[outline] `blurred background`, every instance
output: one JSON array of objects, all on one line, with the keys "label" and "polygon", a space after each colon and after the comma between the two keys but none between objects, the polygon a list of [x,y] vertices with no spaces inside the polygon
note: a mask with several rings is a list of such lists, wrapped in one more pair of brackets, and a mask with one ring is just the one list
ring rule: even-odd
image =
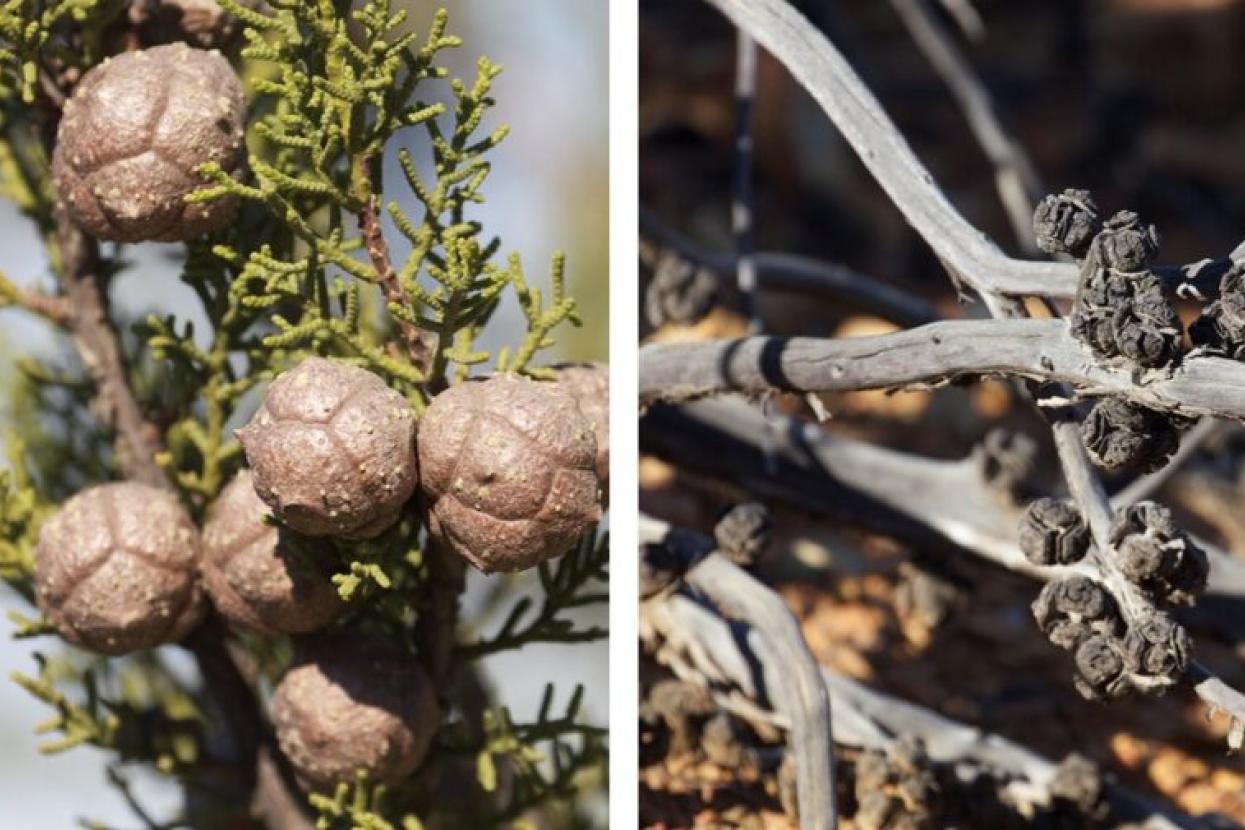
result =
[{"label": "blurred background", "polygon": [[[583,328],[563,330],[549,360],[602,360],[607,358],[608,9],[605,3],[527,0],[520,6],[505,0],[461,0],[450,5],[450,29],[466,42],[446,60],[454,75],[473,79],[476,59],[483,54],[506,68],[493,86],[498,105],[484,131],[505,122],[512,133],[492,155],[493,172],[484,189],[488,201],[472,214],[503,241],[503,252],[518,251],[532,283],[546,287],[550,257],[557,249],[567,252],[569,292],[578,299]],[[7,679],[10,670],[34,673],[32,652],[55,647],[49,638],[13,642],[7,635],[12,624],[1,621],[0,632],[0,828],[69,828],[86,818],[119,829],[140,824],[104,776],[105,754],[84,746],[51,758],[38,755],[34,725],[47,716],[47,709]],[[488,679],[519,720],[534,717],[545,682],[554,682],[565,696],[577,682],[586,685],[584,718],[601,725],[608,720],[607,646],[604,641],[588,645],[529,648],[485,662]],[[127,251],[134,266],[115,281],[111,298],[120,316],[136,320],[153,310],[202,321],[196,298],[178,279],[177,248],[142,244]],[[37,237],[9,204],[0,204],[0,269],[21,285],[51,285]],[[0,387],[6,386],[16,356],[63,356],[65,346],[50,330],[18,311],[0,311]],[[175,816],[180,797],[176,789],[152,778],[138,779],[138,796],[158,819]],[[517,306],[507,297],[485,338],[491,345],[512,341],[523,328]],[[500,621],[479,618],[485,580],[474,573],[462,616],[488,632]],[[412,25],[422,33],[439,4],[407,1]],[[0,611],[28,610],[8,589],[0,586]],[[588,613],[604,626],[606,613],[603,608]],[[11,416],[0,409],[0,427]],[[392,193],[404,193],[395,178]]]},{"label": "blurred background", "polygon": [[[1104,216],[1129,208],[1159,227],[1164,264],[1226,256],[1245,236],[1245,2],[1230,0],[921,0],[992,97],[996,114],[1037,175],[1037,196],[1070,187],[1091,189]],[[911,607],[913,574],[928,566],[928,552],[832,519],[776,508],[779,536],[762,571],[802,620],[805,636],[820,662],[892,693],[1014,739],[1057,760],[1078,751],[1127,784],[1195,813],[1222,813],[1233,827],[1245,825],[1245,763],[1222,752],[1222,721],[1208,725],[1202,707],[1185,694],[1104,706],[1082,701],[1072,686],[1069,659],[1040,636],[1027,610],[1038,589],[1031,582],[965,556],[933,571],[957,599],[930,617]],[[684,306],[660,308],[642,323],[642,340],[740,336],[746,329],[732,285],[730,220],[736,38],[730,24],[706,3],[640,0],[640,202],[642,214],[639,303],[652,303],[654,271],[681,275]],[[761,49],[755,110],[756,250],[804,255],[899,287],[948,317],[985,316],[980,304],[961,306],[942,266],[895,208],[813,100]],[[798,8],[841,49],[957,208],[1012,256],[1031,256],[1031,238],[1019,236],[998,194],[994,170],[956,101],[904,24],[902,0],[794,0]],[[831,432],[934,458],[963,459],[995,428],[1003,427],[1036,440],[1033,475],[1049,484],[1058,480],[1048,430],[1007,384],[988,382],[930,392],[823,395]],[[772,792],[660,757],[640,772],[644,826],[675,827],[761,815],[786,828]],[[1240,429],[1230,424],[1160,494],[1184,526],[1244,556]],[[641,510],[707,532],[721,509],[744,496],[738,487],[646,455],[641,462]],[[766,333],[842,337],[894,331],[894,323],[869,315],[848,295],[829,297],[766,290],[757,299]],[[1238,687],[1245,679],[1245,655],[1237,644],[1197,635],[1198,655]],[[804,401],[779,395],[764,402],[771,411],[813,417]],[[1181,307],[1186,323],[1199,313],[1196,303]]]}]

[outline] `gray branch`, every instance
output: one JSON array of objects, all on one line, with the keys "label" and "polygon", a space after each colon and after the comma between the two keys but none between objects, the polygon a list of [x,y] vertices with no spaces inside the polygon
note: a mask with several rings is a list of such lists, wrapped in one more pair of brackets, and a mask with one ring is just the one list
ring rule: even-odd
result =
[{"label": "gray branch", "polygon": [[914,41],[946,85],[963,113],[971,130],[993,167],[996,189],[1019,243],[1027,255],[1040,256],[1032,231],[1032,221],[1035,204],[1043,189],[1032,163],[1024,149],[1005,129],[999,119],[989,92],[947,30],[932,13],[926,0],[892,0],[892,4],[912,35]]},{"label": "gray branch", "polygon": [[758,52],[756,42],[745,32],[739,29],[736,33],[734,170],[732,188],[731,222],[736,254],[736,284],[743,302],[750,333],[759,333],[761,328],[756,308],[757,269],[755,259],[756,207],[754,173],[755,138],[753,124],[757,86]]},{"label": "gray branch", "polygon": [[[841,745],[886,751],[900,735],[921,739],[931,760],[954,767],[966,782],[983,773],[999,781],[1012,799],[1021,807],[1044,807],[1050,804],[1057,765],[1016,743],[875,690],[822,667],[819,679],[834,700],[833,724],[836,741]],[[787,672],[785,663],[754,630],[741,634],[704,606],[681,593],[647,600],[641,610],[641,635],[647,650],[687,680],[720,689],[728,687],[765,705],[766,678]],[[1211,828],[1211,824],[1190,817],[1109,782],[1105,794],[1119,820],[1148,822],[1148,828]]]},{"label": "gray branch", "polygon": [[[987,323],[938,323],[893,335],[847,341],[763,338],[682,346],[650,345],[641,356],[641,400],[674,400],[728,390],[762,392],[772,388],[806,392],[895,387],[985,375],[1017,376],[1060,383],[1059,395],[1114,391],[1152,408],[1189,414],[1245,418],[1245,366],[1231,361],[1187,357],[1181,368],[1146,379],[1084,364],[1085,357],[1062,321],[998,320]],[[709,0],[737,26],[776,56],[820,104],[890,198],[953,275],[975,290],[996,318],[1023,317],[1023,309],[1002,294],[993,277],[1002,272],[1050,283],[1055,275],[1046,264],[1014,261],[956,211],[875,99],[835,47],[784,0]],[[1111,510],[1103,486],[1090,465],[1073,420],[1054,419],[1052,430],[1067,484],[1098,545],[1087,557],[1129,621],[1144,618],[1154,609],[1126,578],[1108,553]],[[1187,679],[1206,702],[1232,717],[1229,748],[1239,749],[1245,736],[1245,698],[1209,674],[1203,666],[1194,663]],[[1048,293],[1027,288],[1021,294]]]},{"label": "gray branch", "polygon": [[[655,408],[646,416],[641,433],[641,449],[690,471],[736,485],[761,497],[908,542],[924,550],[950,555],[971,552],[1009,570],[1044,581],[1077,573],[1093,576],[1087,565],[1042,567],[1031,564],[1019,549],[1016,536],[1023,509],[987,477],[982,451],[958,460],[934,460],[836,436],[808,421],[783,416],[769,417],[739,399],[714,399],[680,406]],[[1211,561],[1207,592],[1200,604],[1226,611],[1202,615],[1200,607],[1185,612],[1235,638],[1245,640],[1245,562],[1208,541],[1196,539]]]},{"label": "gray branch", "polygon": [[[796,254],[760,251],[753,256],[757,272],[758,288],[767,292],[784,292],[816,295],[842,306],[857,308],[884,318],[902,326],[919,325],[937,320],[941,316],[933,306],[915,295],[843,265]],[[682,234],[666,226],[650,213],[641,208],[640,217],[641,235],[689,260],[706,268],[720,281],[737,269],[738,257],[728,253],[718,253],[708,250]]]},{"label": "gray branch", "polygon": [[815,99],[844,136],[896,206],[944,262],[982,293],[997,293],[996,280],[1005,277],[1024,287],[1019,293],[1059,293],[1069,285],[1068,274],[1071,267],[1075,286],[1075,267],[1060,263],[1024,262],[1010,258],[958,213],[841,53],[786,0],[709,0],[741,29],[749,34],[786,66],[793,76]]},{"label": "gray branch", "polygon": [[[830,700],[820,679],[818,666],[808,649],[797,621],[777,594],[713,549],[713,540],[682,531],[680,550],[687,548],[689,542],[699,549],[683,578],[685,585],[709,599],[724,616],[749,624],[764,637],[768,648],[779,658],[783,673],[772,675],[769,687],[778,699],[779,709],[791,725],[788,742],[796,760],[798,800],[801,830],[832,830],[837,824],[834,788],[833,738]],[[641,515],[638,538],[643,545],[663,542],[671,531],[670,525]]]},{"label": "gray branch", "polygon": [[962,378],[997,376],[1067,384],[1084,396],[1114,394],[1154,409],[1193,417],[1207,415],[1245,420],[1245,363],[1191,353],[1175,368],[1142,371],[1100,363],[1071,336],[1065,321],[1049,319],[949,320],[886,335],[843,339],[759,337],[733,340],[649,344],[640,350],[640,403],[681,401],[724,392],[762,393],[777,390],[801,393],[940,386]]},{"label": "gray branch", "polygon": [[[1073,263],[1024,261],[1010,258],[953,206],[839,50],[786,0],[707,0],[780,61],[823,109],[908,221],[944,263],[987,299],[988,295],[1073,297],[1079,270]],[[1159,270],[1172,287],[1187,280],[1196,282],[1202,294],[1211,297],[1228,262],[1227,258]],[[1241,247],[1232,255],[1245,254]]]},{"label": "gray branch", "polygon": [[[1116,586],[1119,576],[1099,561],[1044,568],[1030,564],[1015,542],[1019,513],[1003,510],[998,494],[982,481],[980,469],[965,462],[935,462],[835,438],[814,425],[787,418],[770,422],[758,412],[732,401],[705,401],[678,408],[663,407],[651,413],[641,433],[642,448],[685,466],[741,483],[752,493],[785,501],[813,512],[837,516],[888,535],[929,543],[932,550],[967,549],[1010,569],[1045,580],[1081,573],[1109,583],[1118,600],[1134,604],[1136,614],[1146,610],[1130,585]],[[1240,561],[1206,544],[1212,565],[1207,593],[1201,604],[1210,608],[1226,603],[1231,610],[1223,619],[1204,608],[1209,622],[1239,635],[1240,602],[1245,594],[1245,568]],[[1199,664],[1192,663],[1185,680],[1212,711],[1226,713],[1231,721],[1229,747],[1239,749],[1245,720],[1245,697]]]}]

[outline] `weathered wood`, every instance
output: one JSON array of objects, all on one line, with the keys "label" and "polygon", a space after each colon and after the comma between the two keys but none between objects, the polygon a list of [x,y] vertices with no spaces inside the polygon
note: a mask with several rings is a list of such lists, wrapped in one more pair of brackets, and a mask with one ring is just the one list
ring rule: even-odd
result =
[{"label": "weathered wood", "polygon": [[[798,623],[782,599],[772,590],[713,549],[713,540],[682,532],[678,549],[698,558],[690,562],[682,581],[691,589],[709,599],[724,616],[743,622],[758,630],[779,660],[783,671],[770,677],[769,691],[790,724],[788,744],[797,764],[797,791],[801,830],[833,830],[837,825],[834,779],[833,740],[830,699],[819,677],[819,668],[804,640]],[[638,536],[641,544],[661,543],[672,529],[664,523],[641,516]]]},{"label": "weathered wood", "polygon": [[[931,760],[956,767],[967,780],[980,773],[999,780],[1009,796],[1020,806],[1037,807],[1049,805],[1057,764],[1007,739],[949,719],[927,708],[887,695],[822,667],[819,678],[834,701],[833,718],[835,741],[842,745],[885,751],[900,737],[921,739]],[[701,604],[685,595],[676,594],[646,601],[641,611],[641,634],[648,650],[677,671],[683,679],[721,688],[729,685],[764,704],[765,677],[787,672],[782,656],[769,648],[767,639],[749,631],[742,634]],[[1108,781],[1105,794],[1119,820],[1146,822],[1149,828],[1211,830],[1212,824],[1183,814]]]},{"label": "weathered wood", "polygon": [[[784,65],[799,84],[805,88],[833,122],[905,217],[944,263],[975,289],[989,295],[1073,297],[1079,270],[1073,263],[1024,261],[1010,258],[957,211],[844,56],[786,0],[708,0]],[[1191,281],[1204,295],[1211,296],[1228,264],[1228,257],[1180,267],[1159,269],[1169,286]],[[1245,244],[1230,255],[1237,258],[1245,256]]]},{"label": "weathered wood", "polygon": [[[780,292],[810,295],[835,303],[837,307],[861,310],[903,326],[919,325],[941,319],[936,309],[923,299],[900,288],[842,265],[792,253],[761,251],[754,255],[759,289],[763,292]],[[710,251],[677,231],[662,224],[651,214],[642,209],[640,215],[641,237],[705,268],[721,282],[734,275],[738,260],[736,255]]]},{"label": "weathered wood", "polygon": [[[957,460],[934,460],[833,435],[812,422],[786,416],[768,416],[740,399],[724,398],[673,406],[654,407],[645,417],[640,447],[688,470],[735,484],[759,496],[912,543],[928,551],[952,554],[958,551],[974,553],[1008,569],[1042,581],[1075,573],[1093,574],[1087,565],[1042,567],[1031,564],[1019,549],[1016,534],[1022,511],[986,478],[979,453]],[[1234,619],[1245,613],[1245,562],[1205,540],[1195,539],[1212,561],[1208,586],[1203,601],[1235,607]],[[1225,619],[1220,622],[1245,639],[1245,626]]]},{"label": "weathered wood", "polygon": [[[1111,369],[1089,359],[1060,320],[997,319],[993,321],[936,323],[892,335],[832,342],[807,338],[760,338],[709,343],[652,345],[641,352],[640,402],[680,400],[730,390],[758,393],[776,389],[810,392],[934,384],[962,377],[1000,375],[1055,382],[1058,396],[1112,392],[1152,408],[1184,414],[1245,418],[1245,364],[1213,358],[1186,357],[1181,366],[1142,377],[1138,371]],[[959,214],[841,53],[785,0],[708,0],[744,32],[771,52],[813,96],[887,194],[955,278],[975,290],[995,318],[1025,317],[1024,307],[997,284],[1000,273],[1022,278],[1029,284],[1014,294],[1049,294],[1053,284],[1066,279],[1067,265],[1058,273],[1054,264],[1014,261]],[[1068,488],[1096,543],[1084,561],[1113,595],[1127,624],[1148,618],[1155,611],[1149,599],[1124,577],[1108,543],[1111,508],[1099,477],[1089,464],[1074,418],[1048,418]],[[1228,747],[1238,750],[1245,738],[1245,698],[1193,663],[1186,679],[1213,710],[1224,710],[1232,720]]]},{"label": "weathered wood", "polygon": [[1161,411],[1196,417],[1208,415],[1245,421],[1245,362],[1193,354],[1171,369],[1141,370],[1102,364],[1071,336],[1066,321],[1049,319],[947,320],[889,334],[845,339],[763,337],[684,343],[654,343],[641,348],[639,392],[642,403],[686,400],[729,391],[759,394],[770,391],[826,392],[939,386],[965,378],[1008,377],[1066,384],[1084,397],[1112,394]]}]

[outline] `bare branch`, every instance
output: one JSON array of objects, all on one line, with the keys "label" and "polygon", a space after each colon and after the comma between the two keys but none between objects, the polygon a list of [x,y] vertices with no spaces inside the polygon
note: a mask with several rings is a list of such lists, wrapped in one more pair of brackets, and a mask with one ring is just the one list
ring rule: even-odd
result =
[{"label": "bare branch", "polygon": [[1067,384],[1082,396],[1116,395],[1157,410],[1195,417],[1206,415],[1245,420],[1245,362],[1192,354],[1175,368],[1138,371],[1099,363],[1071,336],[1065,321],[1044,319],[946,321],[887,335],[842,339],[759,337],[737,340],[650,344],[640,349],[640,402],[677,401],[730,391],[758,394],[776,389],[800,393],[939,386],[963,378],[1001,376]]},{"label": "bare branch", "polygon": [[[1015,543],[1018,512],[1009,520],[995,493],[982,484],[980,470],[961,462],[932,462],[831,437],[816,426],[785,418],[787,429],[773,429],[758,412],[748,421],[744,413],[752,408],[721,401],[706,401],[673,410],[664,407],[647,417],[659,419],[641,431],[643,448],[652,451],[658,443],[664,456],[720,476],[742,480],[751,492],[784,500],[807,509],[843,517],[900,537],[909,528],[922,526],[954,544],[979,553],[1005,567],[1045,580],[1081,573],[1106,583],[1130,620],[1152,614],[1152,607],[1105,557],[1096,557],[1071,566],[1037,567],[1027,561]],[[1233,722],[1231,738],[1245,718],[1245,697],[1194,662],[1184,679],[1213,711],[1224,711]],[[1208,599],[1217,594],[1238,601],[1245,591],[1245,567],[1211,547],[1207,549],[1212,561]],[[711,445],[695,444],[694,431],[679,428],[678,413],[690,411],[731,431],[727,438]],[[754,447],[756,461],[740,449]]]},{"label": "bare branch", "polygon": [[757,269],[755,261],[756,206],[754,176],[755,137],[753,124],[757,86],[758,52],[756,42],[743,30],[736,32],[735,120],[734,172],[731,215],[736,257],[736,280],[749,324],[749,333],[760,333],[760,323],[756,311],[755,295],[757,284]]},{"label": "bare branch", "polygon": [[[806,293],[822,296],[842,306],[856,308],[879,316],[903,326],[920,325],[942,317],[933,306],[913,294],[842,265],[795,254],[762,251],[754,254],[759,288],[765,291]],[[721,280],[725,274],[734,274],[738,257],[708,251],[676,231],[665,226],[649,212],[642,209],[640,215],[641,234],[662,246],[673,250],[681,256],[707,268]]]},{"label": "bare branch", "polygon": [[[769,416],[737,399],[714,399],[673,407],[655,407],[646,415],[640,447],[686,469],[712,478],[716,482],[731,482],[755,495],[909,542],[925,550],[951,555],[967,550],[1009,570],[1044,581],[1076,573],[1091,574],[1085,565],[1039,567],[1026,560],[1016,540],[1022,510],[986,473],[986,461],[981,451],[959,460],[947,461],[930,459],[836,436],[813,423],[786,416]],[[1215,624],[1222,626],[1242,616],[1239,603],[1245,599],[1245,562],[1205,540],[1196,540],[1210,557],[1211,567],[1205,602],[1233,603],[1236,610]],[[1245,622],[1233,627],[1239,637],[1245,637]]]},{"label": "bare branch", "polygon": [[[725,616],[750,624],[764,637],[769,648],[779,657],[782,673],[769,675],[767,686],[778,698],[779,708],[791,725],[788,743],[796,759],[798,803],[802,830],[820,830],[837,826],[834,778],[833,741],[830,700],[820,679],[818,667],[806,644],[797,621],[777,594],[713,549],[713,541],[707,537],[693,538],[699,550],[689,553],[700,556],[683,575],[685,584],[711,601]],[[642,544],[662,543],[672,529],[666,523],[640,516],[639,538]],[[693,539],[692,534],[683,533],[681,539]]]},{"label": "bare branch", "polygon": [[982,294],[998,293],[993,280],[1005,274],[1024,286],[1023,293],[1057,294],[1066,284],[1069,265],[1012,260],[956,210],[841,53],[785,0],[709,0],[742,30],[747,32],[786,66],[796,80],[814,97],[891,199],[939,257]]},{"label": "bare branch", "polygon": [[[1113,391],[1154,409],[1241,418],[1245,413],[1245,365],[1194,356],[1161,377],[1120,377],[1123,373],[1084,363],[1085,358],[1061,321],[996,320],[977,324],[975,336],[960,323],[939,323],[894,335],[839,342],[827,348],[817,340],[757,338],[725,343],[694,344],[664,355],[647,346],[652,368],[642,363],[641,400],[657,399],[668,388],[671,400],[728,389],[757,392],[771,388],[811,391],[904,386],[966,376],[1001,374],[1068,384],[1083,394]],[[784,0],[708,0],[779,59],[820,104],[896,206],[930,246],[952,276],[976,290],[994,317],[1024,316],[1023,309],[1003,295],[994,276],[1005,271],[1045,285],[1019,293],[1046,293],[1056,274],[1041,264],[1011,260],[955,209],[837,48]],[[1110,551],[1111,505],[1080,441],[1076,420],[1062,413],[1049,419],[1068,488],[1096,543],[1086,558],[1101,582],[1111,591],[1129,625],[1152,614],[1154,606],[1123,574]],[[1232,717],[1229,748],[1240,748],[1245,731],[1245,698],[1212,678],[1193,680],[1206,670],[1199,666],[1186,677],[1205,700]],[[1210,375],[1228,381],[1227,388],[1209,388]],[[1027,359],[1017,352],[1019,346],[1031,351]],[[919,355],[904,346],[921,346]],[[653,386],[659,374],[666,384]]]},{"label": "bare branch", "polygon": [[986,28],[981,16],[970,0],[938,0],[955,21],[957,26],[966,37],[975,41],[983,39],[986,35]]},{"label": "bare branch", "polygon": [[[1007,739],[952,720],[920,706],[887,695],[821,667],[820,679],[834,700],[834,728],[838,744],[884,750],[900,735],[921,739],[931,760],[963,769],[969,779],[979,772],[999,780],[1012,798],[1023,807],[1048,806],[1057,764]],[[647,649],[662,663],[672,664],[685,680],[721,689],[729,688],[763,702],[765,678],[786,670],[782,657],[769,649],[767,641],[752,630],[741,636],[722,619],[687,596],[676,594],[648,600],[642,608],[640,630]],[[1213,825],[1180,813],[1108,781],[1105,792],[1119,820],[1148,821],[1153,828],[1209,828]]]},{"label": "bare branch", "polygon": [[[931,12],[925,0],[892,0],[892,4],[909,30],[917,45],[946,84],[963,113],[971,130],[994,168],[996,188],[1017,240],[1027,255],[1040,257],[1032,232],[1032,219],[1036,201],[1044,190],[1030,159],[1022,147],[1002,126],[988,91],[950,34]],[[981,19],[975,18],[978,27]]]},{"label": "bare branch", "polygon": [[[1079,269],[1073,263],[1024,261],[1010,258],[955,209],[874,97],[836,47],[786,0],[708,0],[782,63],[821,106],[909,222],[944,263],[982,294],[1071,298],[1075,293]],[[1228,264],[1227,258],[1159,270],[1171,288],[1192,278],[1204,296],[1216,294],[1218,281]],[[1245,255],[1245,245],[1233,253]]]}]

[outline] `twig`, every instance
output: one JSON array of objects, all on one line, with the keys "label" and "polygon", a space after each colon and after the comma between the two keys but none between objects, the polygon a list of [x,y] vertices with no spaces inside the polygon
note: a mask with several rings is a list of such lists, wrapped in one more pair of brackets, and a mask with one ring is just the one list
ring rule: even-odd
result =
[{"label": "twig", "polygon": [[448,689],[453,672],[460,596],[465,588],[466,568],[465,561],[443,545],[431,540],[426,547],[427,573],[418,607],[420,614],[415,633],[421,660],[436,689]]},{"label": "twig", "polygon": [[1208,415],[1245,421],[1245,363],[1216,357],[1189,355],[1177,368],[1140,371],[1098,363],[1070,334],[1065,321],[1052,319],[951,320],[885,335],[840,339],[759,337],[735,340],[651,344],[641,348],[639,393],[642,403],[679,401],[731,391],[755,394],[776,390],[804,393],[939,386],[968,377],[1000,376],[1066,384],[1083,397],[1115,395],[1154,409],[1192,417]]},{"label": "twig", "polygon": [[0,274],[0,309],[8,305],[19,307],[39,316],[51,323],[62,328],[68,328],[73,316],[73,308],[64,296],[46,294],[41,292],[23,289],[14,284],[7,276]]},{"label": "twig", "polygon": [[[940,315],[934,307],[919,297],[867,275],[861,274],[844,265],[794,254],[762,251],[755,254],[754,259],[757,268],[758,288],[765,291],[793,292],[816,294],[843,306],[858,308],[904,326],[920,325],[940,319]],[[735,272],[738,257],[708,251],[678,232],[664,225],[648,211],[640,209],[641,234],[687,259],[706,267],[720,279]]]},{"label": "twig", "polygon": [[1060,276],[1069,266],[1051,263],[1017,261],[1006,256],[997,246],[959,214],[885,114],[878,102],[838,50],[785,0],[708,0],[786,66],[796,80],[811,93],[894,203],[940,258],[981,294],[1001,293],[991,284],[995,275],[1009,274],[1024,281],[1026,293],[1043,293],[1062,284],[1066,278]]},{"label": "twig", "polygon": [[[371,194],[358,214],[358,224],[367,253],[377,274],[378,282],[387,303],[401,307],[413,315],[416,311],[402,287],[398,276],[393,266],[380,221],[379,197]],[[434,343],[434,336],[402,317],[394,316],[414,366],[424,377],[428,376],[434,363],[438,344]]]},{"label": "twig", "polygon": [[[897,207],[942,260],[982,295],[1070,298],[1075,294],[1080,269],[1073,263],[1033,262],[1011,259],[955,209],[843,55],[786,0],[707,0],[779,60],[825,111]],[[1226,258],[1197,272],[1196,283],[1207,297],[1216,292],[1218,277],[1227,266]],[[1158,269],[1172,288],[1187,278],[1185,271],[1195,265]]]},{"label": "twig", "polygon": [[[952,720],[920,706],[885,694],[821,667],[820,680],[834,700],[833,720],[835,739],[838,744],[878,750],[888,750],[898,736],[919,737],[932,761],[963,769],[969,781],[979,772],[995,778],[1021,807],[1048,807],[1057,766],[1043,757],[1007,739]],[[722,619],[687,596],[677,594],[648,600],[642,608],[640,630],[647,648],[659,661],[675,667],[683,679],[707,685],[724,695],[727,688],[763,703],[764,678],[786,670],[782,657],[769,648],[768,642],[751,631],[741,636]],[[1108,781],[1105,794],[1114,809],[1113,817],[1130,821],[1150,821],[1155,828],[1196,828],[1210,830],[1211,824],[1188,816]]]},{"label": "twig", "polygon": [[1196,694],[1209,706],[1212,715],[1219,711],[1227,713],[1231,719],[1231,723],[1227,741],[1230,750],[1239,751],[1245,743],[1245,720],[1240,713],[1245,712],[1245,695],[1225,683],[1200,664],[1195,661],[1191,663],[1185,680],[1192,685]]},{"label": "twig", "polygon": [[171,483],[155,459],[162,446],[159,432],[144,416],[129,384],[118,340],[109,318],[106,293],[97,242],[76,227],[63,208],[56,210],[56,234],[60,258],[60,279],[65,297],[72,311],[69,327],[79,355],[96,389],[91,409],[104,426],[115,431],[115,448],[118,465],[126,478],[169,489]]},{"label": "twig", "polygon": [[1036,200],[1043,191],[1036,172],[1028,156],[1020,145],[1003,127],[994,109],[990,94],[949,33],[930,11],[925,0],[890,0],[907,27],[917,45],[946,84],[963,113],[971,130],[994,168],[996,189],[1021,249],[1030,256],[1040,256],[1032,231],[1032,219]]},{"label": "twig", "polygon": [[[968,551],[1004,568],[1043,581],[1080,572],[1081,566],[1039,567],[1026,560],[1016,538],[1022,510],[998,484],[988,480],[980,451],[960,460],[934,460],[833,435],[813,423],[786,416],[768,416],[739,400],[712,399],[676,407],[656,406],[645,416],[640,447],[688,471],[708,477],[718,486],[725,482],[740,486],[752,494],[905,541],[926,551],[951,555]],[[1226,603],[1232,611],[1214,622],[1217,628],[1230,627],[1237,638],[1245,638],[1245,617],[1239,609],[1245,598],[1245,562],[1203,539],[1196,540],[1210,557],[1211,567],[1205,602]],[[777,437],[760,437],[768,431]]]},{"label": "twig", "polygon": [[971,0],[938,0],[956,23],[963,34],[968,38],[975,41],[984,38],[986,34],[986,28],[981,16],[973,4]]},{"label": "twig", "polygon": [[731,216],[736,256],[736,281],[750,333],[760,333],[760,322],[756,307],[757,269],[754,257],[756,210],[754,175],[755,138],[753,125],[757,82],[758,51],[756,43],[743,29],[736,32],[734,169]]},{"label": "twig", "polygon": [[[685,584],[711,601],[726,616],[754,626],[780,660],[767,684],[791,724],[789,743],[797,764],[797,793],[802,830],[833,829],[837,824],[834,777],[833,740],[830,699],[820,679],[818,667],[804,640],[800,627],[781,597],[713,549],[712,539],[681,532],[681,540],[691,540],[699,550],[688,552],[696,557],[684,575]],[[671,533],[671,526],[641,515],[639,533],[641,543],[661,543]],[[678,545],[681,552],[689,545]]]}]

